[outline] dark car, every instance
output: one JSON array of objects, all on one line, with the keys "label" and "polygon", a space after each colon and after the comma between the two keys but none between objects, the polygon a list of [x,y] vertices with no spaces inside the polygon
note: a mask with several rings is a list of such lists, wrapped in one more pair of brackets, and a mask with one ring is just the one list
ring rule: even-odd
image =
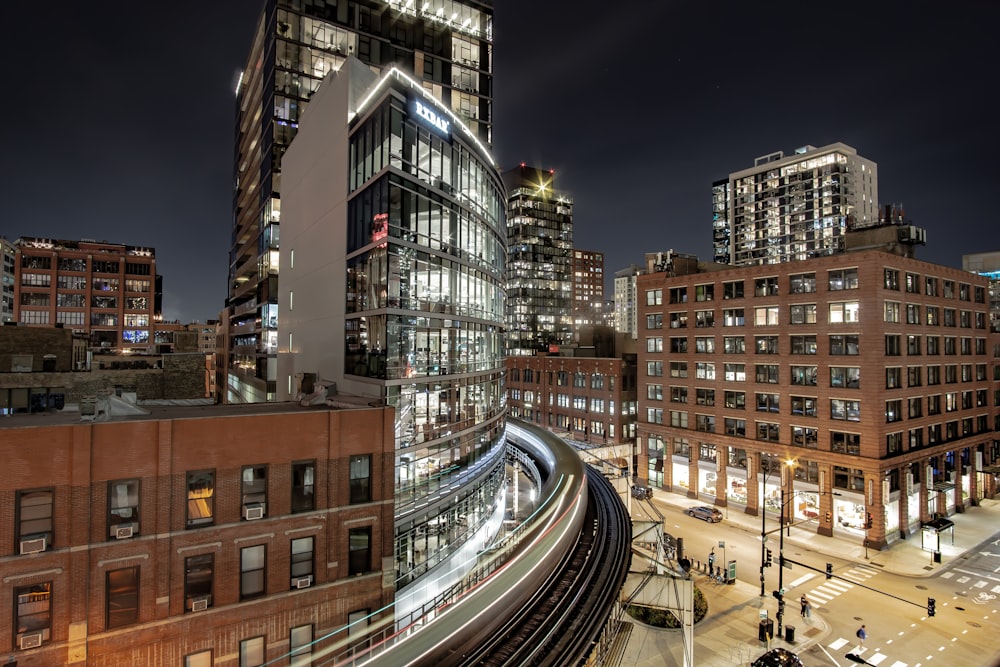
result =
[{"label": "dark car", "polygon": [[717,509],[707,506],[696,506],[685,510],[685,514],[697,518],[713,523],[722,521],[723,517],[722,513]]},{"label": "dark car", "polygon": [[804,667],[804,664],[796,654],[784,648],[774,648],[764,654],[751,663],[751,667]]},{"label": "dark car", "polygon": [[632,486],[631,492],[633,497],[637,499],[642,500],[651,499],[653,496],[653,490],[651,487],[641,486]]}]

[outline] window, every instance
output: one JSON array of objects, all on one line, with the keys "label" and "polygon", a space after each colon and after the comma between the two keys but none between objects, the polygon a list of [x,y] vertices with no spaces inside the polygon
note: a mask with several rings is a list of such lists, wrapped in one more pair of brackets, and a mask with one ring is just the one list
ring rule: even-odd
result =
[{"label": "window", "polygon": [[897,334],[887,334],[885,337],[885,352],[886,356],[901,356],[901,349],[900,336]]},{"label": "window", "polygon": [[938,279],[933,277],[927,276],[929,277],[925,277],[925,294],[929,296],[938,296]]},{"label": "window", "polygon": [[744,337],[740,336],[726,336],[724,339],[724,352],[727,354],[745,354],[745,344]]},{"label": "window", "polygon": [[266,466],[262,465],[242,467],[242,512],[244,520],[257,519],[266,515]]},{"label": "window", "polygon": [[860,421],[860,401],[839,399],[830,399],[831,411],[831,419],[851,421]]},{"label": "window", "polygon": [[941,394],[931,395],[927,396],[927,412],[928,416],[936,415],[941,413]]},{"label": "window", "polygon": [[313,537],[302,537],[292,540],[291,576],[292,580],[291,584],[292,588],[301,588],[303,582],[311,584],[313,580]]},{"label": "window", "polygon": [[890,423],[903,420],[902,401],[898,399],[892,400],[886,401],[885,412],[886,422]]},{"label": "window", "polygon": [[792,385],[817,386],[817,366],[790,366],[791,380]]},{"label": "window", "polygon": [[[663,395],[663,386],[660,384],[647,384],[647,399],[651,400],[662,401]],[[686,392],[683,399],[686,401]],[[675,400],[673,397],[671,400]]]},{"label": "window", "polygon": [[859,302],[855,301],[851,302],[833,302],[828,305],[829,313],[829,323],[854,323],[859,322]]},{"label": "window", "polygon": [[675,354],[680,353],[686,353],[688,346],[687,337],[670,337],[670,352]]},{"label": "window", "polygon": [[920,335],[907,335],[907,354],[910,356],[916,356],[921,354],[920,346],[921,336]]},{"label": "window", "polygon": [[213,575],[214,563],[214,554],[205,554],[185,558],[185,578],[184,583],[185,605],[185,612],[196,611],[212,606]]},{"label": "window", "polygon": [[646,329],[662,329],[663,325],[663,318],[662,313],[656,313],[654,314],[647,314],[647,318]]},{"label": "window", "polygon": [[793,274],[789,276],[789,290],[790,294],[809,293],[816,292],[816,282],[815,273],[806,273],[804,274]]},{"label": "window", "polygon": [[756,422],[756,427],[757,433],[756,438],[757,440],[779,442],[780,440],[780,425],[775,423],[760,422]]},{"label": "window", "polygon": [[723,283],[723,300],[734,299],[739,299],[744,297],[744,283],[742,280]]},{"label": "window", "polygon": [[851,356],[860,354],[859,347],[859,335],[829,335],[830,355],[844,355]]},{"label": "window", "polygon": [[14,588],[15,609],[14,610],[15,646],[39,646],[51,641],[52,620],[51,603],[52,582],[47,582]]},{"label": "window", "polygon": [[755,279],[755,287],[754,292],[755,296],[771,296],[778,295],[779,291],[778,284],[778,278],[774,277],[769,277],[765,278],[759,278]]},{"label": "window", "polygon": [[943,308],[943,320],[944,326],[949,327],[956,327],[956,310],[951,308]]},{"label": "window", "polygon": [[651,290],[646,290],[646,306],[653,306],[662,305],[663,302],[662,297],[662,289],[655,289]]},{"label": "window", "polygon": [[944,355],[955,355],[957,350],[956,343],[956,337],[952,336],[944,336]]},{"label": "window", "polygon": [[927,355],[940,355],[941,346],[940,343],[940,336],[926,336],[926,351]]},{"label": "window", "polygon": [[725,381],[746,382],[745,364],[739,363],[727,363],[724,365],[725,375]]},{"label": "window", "polygon": [[[688,377],[688,366],[687,362],[670,362],[670,376],[676,378],[684,378]],[[662,376],[662,362],[655,362],[659,364],[659,373],[655,374]],[[646,373],[649,375],[654,375],[650,373]],[[650,363],[655,363],[653,362],[647,362]]]},{"label": "window", "polygon": [[590,383],[590,388],[592,389],[603,390],[605,387],[605,376],[599,373],[591,374]]},{"label": "window", "polygon": [[927,368],[927,385],[936,385],[941,384],[941,365],[929,365]]},{"label": "window", "polygon": [[686,311],[684,312],[674,312],[670,313],[670,328],[686,328],[688,316]]},{"label": "window", "polygon": [[712,301],[714,298],[714,284],[707,284],[703,285],[699,285],[695,286],[695,301]]},{"label": "window", "polygon": [[265,640],[264,635],[247,639],[240,641],[239,667],[259,667],[264,665],[266,657],[265,650]]},{"label": "window", "polygon": [[726,417],[724,421],[725,434],[733,436],[742,437],[746,437],[746,423],[745,419],[731,418]]},{"label": "window", "polygon": [[106,628],[109,629],[127,626],[138,622],[138,608],[139,566],[113,570],[106,572]]},{"label": "window", "polygon": [[884,271],[884,289],[899,291],[899,272],[898,270],[886,268]]},{"label": "window", "polygon": [[921,386],[922,382],[921,383],[922,368],[919,366],[911,366],[907,368],[908,387],[916,387]]},{"label": "window", "polygon": [[833,487],[838,488],[861,492],[864,492],[864,471],[860,469],[850,469],[839,466],[834,466],[834,472]]},{"label": "window", "polygon": [[[894,432],[886,434],[886,453],[889,455],[894,455],[902,452],[903,438],[903,432]],[[919,428],[916,432],[920,433]]]},{"label": "window", "polygon": [[755,326],[778,326],[778,320],[779,306],[767,306],[765,307],[757,307],[754,309],[755,313]]},{"label": "window", "polygon": [[959,299],[963,301],[970,301],[970,285],[965,283],[959,283]]},{"label": "window", "polygon": [[886,379],[886,388],[891,389],[900,388],[902,385],[902,371],[901,367],[888,367],[885,369]]},{"label": "window", "polygon": [[799,416],[818,417],[817,399],[815,397],[793,396],[791,398],[792,414]]},{"label": "window", "polygon": [[888,323],[900,323],[900,306],[899,302],[887,301],[884,304],[884,321]]},{"label": "window", "polygon": [[857,289],[859,285],[857,268],[834,270],[828,272],[828,290],[835,291],[853,289]]},{"label": "window", "polygon": [[959,312],[960,321],[959,319],[959,326],[963,328],[971,328],[972,324],[971,311],[963,310]]},{"label": "window", "polygon": [[683,428],[688,428],[688,413],[681,411],[670,411],[670,425],[674,427]]},{"label": "window", "polygon": [[687,302],[687,288],[685,287],[669,288],[669,304],[679,304]]},{"label": "window", "polygon": [[926,324],[933,326],[940,326],[940,308],[933,306],[926,306],[925,310],[926,318]]},{"label": "window", "polygon": [[914,419],[922,416],[922,398],[918,397],[908,398],[908,419]]},{"label": "window", "polygon": [[775,364],[757,364],[755,367],[755,381],[758,383],[773,383],[775,384],[779,382],[779,366]]},{"label": "window", "polygon": [[714,327],[714,311],[710,310],[701,310],[695,312],[696,324],[695,323],[696,328],[707,328]]},{"label": "window", "polygon": [[312,511],[315,507],[314,483],[315,477],[315,461],[304,461],[292,463],[292,490],[291,509],[292,513]]},{"label": "window", "polygon": [[350,459],[350,504],[371,502],[372,497],[371,490],[371,455],[352,455]]},{"label": "window", "polygon": [[737,409],[741,410],[745,409],[745,392],[737,391],[725,391],[724,397],[725,399],[725,407],[728,409]]},{"label": "window", "polygon": [[[663,375],[663,361],[647,361],[647,377],[659,377]],[[676,362],[671,362],[671,368]]]},{"label": "window", "polygon": [[732,309],[723,309],[723,326],[727,327],[744,326],[745,323],[744,308],[734,308]]},{"label": "window", "polygon": [[696,353],[703,354],[714,354],[715,352],[714,337],[695,337],[696,347]]},{"label": "window", "polygon": [[979,311],[975,313],[975,325],[977,329],[986,329],[986,313]]},{"label": "window", "polygon": [[755,346],[757,354],[778,354],[778,336],[755,336]]},{"label": "window", "polygon": [[662,408],[647,407],[647,411],[646,422],[653,424],[663,424],[663,412]]},{"label": "window", "polygon": [[859,388],[860,380],[860,367],[838,367],[832,366],[830,369],[830,387],[849,388],[855,389]]},{"label": "window", "polygon": [[187,528],[214,524],[214,491],[215,475],[214,471],[187,472]]},{"label": "window", "polygon": [[905,290],[907,293],[920,294],[920,276],[917,274],[909,272],[905,274]]},{"label": "window", "polygon": [[769,412],[776,413],[780,412],[780,396],[776,393],[756,393],[756,411],[761,412]]},{"label": "window", "polygon": [[860,434],[831,431],[831,451],[841,453],[856,455],[860,454]]},{"label": "window", "polygon": [[139,534],[139,479],[113,481],[108,483],[108,513],[109,539],[124,538]]},{"label": "window", "polygon": [[974,286],[974,299],[976,303],[985,303],[985,295],[986,291],[984,287],[980,286]]},{"label": "window", "polygon": [[307,667],[312,664],[311,653],[312,653],[313,631],[312,625],[303,625],[291,628],[290,634],[289,651],[291,658],[291,667]]},{"label": "window", "polygon": [[791,338],[791,354],[796,355],[815,355],[817,351],[816,335],[793,335]]},{"label": "window", "polygon": [[240,561],[241,567],[240,600],[264,596],[266,578],[265,574],[266,554],[266,548],[263,544],[240,549],[241,557]]},{"label": "window", "polygon": [[794,426],[791,427],[792,435],[792,443],[796,446],[812,448],[816,448],[818,440],[818,429],[810,427]]},{"label": "window", "polygon": [[696,405],[715,406],[715,389],[700,388],[696,388]]},{"label": "window", "polygon": [[972,339],[968,337],[960,337],[960,353],[963,355],[972,355]]},{"label": "window", "polygon": [[799,304],[797,305],[791,305],[789,310],[790,316],[790,324],[794,325],[809,324],[816,324],[816,304]]},{"label": "window", "polygon": [[349,575],[361,574],[371,571],[371,556],[370,552],[371,536],[371,527],[362,527],[349,529]]},{"label": "window", "polygon": [[51,549],[54,539],[53,514],[53,505],[54,493],[52,489],[21,491],[17,494],[17,539],[19,549],[17,553],[29,553]]},{"label": "window", "polygon": [[920,306],[917,304],[907,304],[906,309],[907,324],[920,324]]},{"label": "window", "polygon": [[716,378],[715,364],[711,362],[698,362],[696,365],[696,376],[698,379],[711,380],[715,380]]},{"label": "window", "polygon": [[702,432],[715,433],[715,417],[711,415],[696,414],[696,430]]}]

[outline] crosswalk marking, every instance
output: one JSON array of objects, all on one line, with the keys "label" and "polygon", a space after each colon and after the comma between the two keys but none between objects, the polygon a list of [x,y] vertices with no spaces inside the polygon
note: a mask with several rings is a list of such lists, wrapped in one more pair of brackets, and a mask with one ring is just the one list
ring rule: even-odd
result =
[{"label": "crosswalk marking", "polygon": [[[853,652],[863,655],[865,661],[869,664],[879,666],[890,657],[880,651],[877,647],[869,656],[868,651],[873,649],[857,648]],[[833,651],[838,651],[845,647],[855,647],[857,643],[846,638],[839,637],[826,646]],[[908,663],[897,660],[891,663],[888,667],[908,667]]]},{"label": "crosswalk marking", "polygon": [[879,665],[882,661],[886,659],[887,655],[880,653],[876,653],[871,656],[864,658],[867,662],[873,665]]},{"label": "crosswalk marking", "polygon": [[940,577],[945,579],[949,579],[953,577],[954,576],[954,572],[949,572],[941,573]]},{"label": "crosswalk marking", "polygon": [[889,667],[908,667],[908,663],[905,663],[900,661],[896,661]]},{"label": "crosswalk marking", "polygon": [[828,645],[829,648],[833,650],[837,650],[850,642],[846,639],[842,638],[838,638],[838,639]]},{"label": "crosswalk marking", "polygon": [[963,583],[963,584],[967,582],[972,578],[968,576],[963,576],[956,579],[957,583]]}]

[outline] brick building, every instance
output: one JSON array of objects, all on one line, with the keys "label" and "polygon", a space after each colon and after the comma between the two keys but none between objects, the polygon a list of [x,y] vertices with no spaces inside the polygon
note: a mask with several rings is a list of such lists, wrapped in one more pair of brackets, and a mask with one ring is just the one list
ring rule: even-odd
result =
[{"label": "brick building", "polygon": [[918,530],[922,522],[963,509],[996,491],[997,419],[998,338],[988,329],[987,278],[879,250],[858,250],[797,262],[707,271],[655,271],[638,276],[639,326],[639,474],[655,486],[724,506],[731,503],[751,514],[784,508],[795,520],[814,520],[819,534],[846,533],[879,547]]},{"label": "brick building", "polygon": [[[0,593],[10,623],[0,624],[0,643],[22,667],[61,664],[113,665],[258,664],[294,653],[305,656],[347,639],[346,624],[366,619],[393,599],[393,411],[389,408],[338,409],[276,405],[157,409],[152,415],[96,424],[73,423],[70,416],[17,415],[0,420],[0,455],[7,470],[0,485]],[[353,631],[341,650],[362,639]]]}]

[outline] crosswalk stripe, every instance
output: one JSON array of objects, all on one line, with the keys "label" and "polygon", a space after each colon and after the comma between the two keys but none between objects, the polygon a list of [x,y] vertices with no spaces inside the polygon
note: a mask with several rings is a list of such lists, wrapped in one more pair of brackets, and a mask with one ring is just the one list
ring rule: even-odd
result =
[{"label": "crosswalk stripe", "polygon": [[816,592],[815,590],[809,592],[807,597],[816,599],[822,602],[830,602],[833,598]]},{"label": "crosswalk stripe", "polygon": [[945,572],[940,575],[941,578],[948,579],[952,578],[955,574],[952,572]]},{"label": "crosswalk stripe", "polygon": [[872,665],[879,665],[882,661],[886,659],[887,655],[880,653],[876,653],[873,655],[864,659]]},{"label": "crosswalk stripe", "polygon": [[846,639],[842,638],[838,638],[838,639],[828,645],[829,648],[833,650],[837,650],[850,642]]},{"label": "crosswalk stripe", "polygon": [[971,578],[968,576],[961,576],[963,577],[959,577],[956,581],[959,583],[964,583],[968,582]]},{"label": "crosswalk stripe", "polygon": [[896,661],[889,667],[908,667],[908,663],[905,663],[900,661]]},{"label": "crosswalk stripe", "polygon": [[840,590],[841,592],[845,592],[853,588],[855,586],[851,583],[840,581],[835,582],[831,581],[823,585],[831,588]]},{"label": "crosswalk stripe", "polygon": [[1000,593],[1000,585],[996,585],[998,586],[994,586],[991,590],[991,592],[996,593]]}]

